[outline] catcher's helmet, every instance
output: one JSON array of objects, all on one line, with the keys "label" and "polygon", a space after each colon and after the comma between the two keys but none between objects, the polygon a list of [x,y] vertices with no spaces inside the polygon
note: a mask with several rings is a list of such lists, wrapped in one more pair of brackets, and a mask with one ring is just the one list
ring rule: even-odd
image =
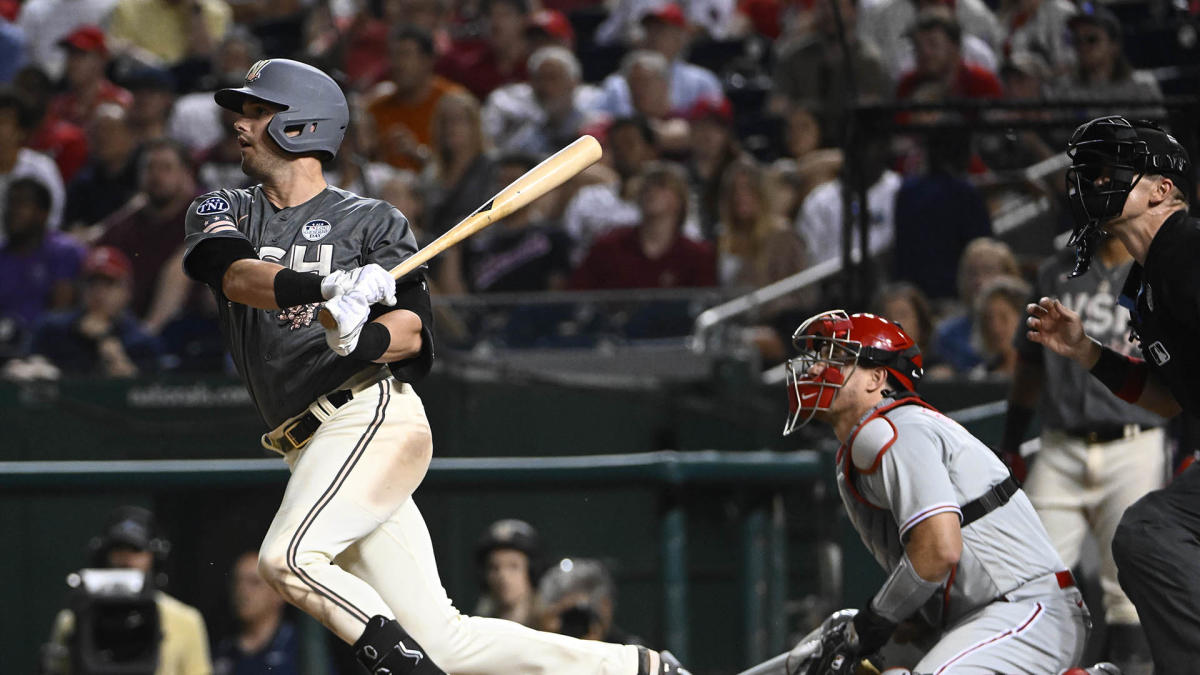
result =
[{"label": "catcher's helmet", "polygon": [[1131,122],[1120,115],[1094,119],[1078,127],[1072,134],[1067,151],[1072,163],[1066,174],[1067,197],[1071,205],[1075,225],[1069,244],[1076,248],[1076,262],[1072,277],[1087,272],[1095,245],[1102,233],[1102,224],[1122,214],[1127,197],[1142,176],[1149,174],[1169,177],[1189,200],[1192,183],[1192,166],[1186,150],[1176,139],[1151,122],[1141,121]]},{"label": "catcher's helmet", "polygon": [[[218,105],[241,114],[244,99],[251,97],[282,106],[284,110],[276,114],[267,127],[268,133],[283,150],[292,153],[319,153],[330,159],[336,156],[349,121],[349,109],[346,98],[338,84],[328,75],[313,66],[287,59],[269,59],[256,62],[247,72],[244,86],[236,89],[221,89],[213,95]],[[287,132],[298,132],[297,136],[289,136]]]},{"label": "catcher's helmet", "polygon": [[[786,363],[789,406],[789,415],[782,434],[787,435],[812,419],[816,412],[829,409],[845,380],[842,368],[861,365],[885,368],[894,385],[906,391],[914,391],[923,373],[923,358],[917,343],[897,324],[874,314],[861,313],[849,315],[843,310],[832,310],[815,315],[804,322],[794,333],[793,342],[800,354]],[[815,375],[810,372],[815,364],[823,364],[824,368]]]}]

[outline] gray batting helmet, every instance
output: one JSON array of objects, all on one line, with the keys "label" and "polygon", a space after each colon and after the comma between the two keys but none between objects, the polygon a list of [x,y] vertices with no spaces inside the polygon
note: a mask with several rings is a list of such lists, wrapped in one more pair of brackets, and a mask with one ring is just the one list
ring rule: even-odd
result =
[{"label": "gray batting helmet", "polygon": [[[236,89],[221,89],[213,95],[218,105],[235,112],[241,113],[244,99],[251,97],[282,106],[284,110],[276,114],[268,126],[268,133],[285,151],[293,153],[327,153],[329,158],[336,156],[349,121],[349,109],[345,95],[333,79],[315,67],[289,59],[268,59],[256,62],[247,72],[244,86]],[[289,136],[287,132],[297,132],[297,136]]]}]

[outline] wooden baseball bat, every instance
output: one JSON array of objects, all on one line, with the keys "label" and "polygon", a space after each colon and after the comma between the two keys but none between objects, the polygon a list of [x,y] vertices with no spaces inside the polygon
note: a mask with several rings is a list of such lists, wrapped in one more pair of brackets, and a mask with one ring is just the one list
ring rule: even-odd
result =
[{"label": "wooden baseball bat", "polygon": [[[584,135],[546,159],[511,183],[452,228],[389,271],[397,279],[415,270],[437,255],[476,233],[520,209],[566,182],[600,159],[603,153],[599,142],[591,135]],[[323,309],[319,315],[320,323],[328,329],[337,326],[329,313]]]}]

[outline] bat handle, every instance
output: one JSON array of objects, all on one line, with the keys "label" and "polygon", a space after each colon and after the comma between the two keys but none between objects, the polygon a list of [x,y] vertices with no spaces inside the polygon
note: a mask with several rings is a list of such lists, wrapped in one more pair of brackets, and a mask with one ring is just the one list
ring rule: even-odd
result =
[{"label": "bat handle", "polygon": [[338,325],[331,313],[323,307],[318,314],[318,321],[324,328],[332,330],[337,328]]}]

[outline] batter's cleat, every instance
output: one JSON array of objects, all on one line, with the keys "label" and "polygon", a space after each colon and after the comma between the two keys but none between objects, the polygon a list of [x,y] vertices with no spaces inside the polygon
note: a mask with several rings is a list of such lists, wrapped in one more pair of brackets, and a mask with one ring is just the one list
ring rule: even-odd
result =
[{"label": "batter's cleat", "polygon": [[658,652],[639,646],[638,650],[639,658],[639,666],[638,675],[691,675],[690,671],[684,668],[673,654],[665,650]]}]

